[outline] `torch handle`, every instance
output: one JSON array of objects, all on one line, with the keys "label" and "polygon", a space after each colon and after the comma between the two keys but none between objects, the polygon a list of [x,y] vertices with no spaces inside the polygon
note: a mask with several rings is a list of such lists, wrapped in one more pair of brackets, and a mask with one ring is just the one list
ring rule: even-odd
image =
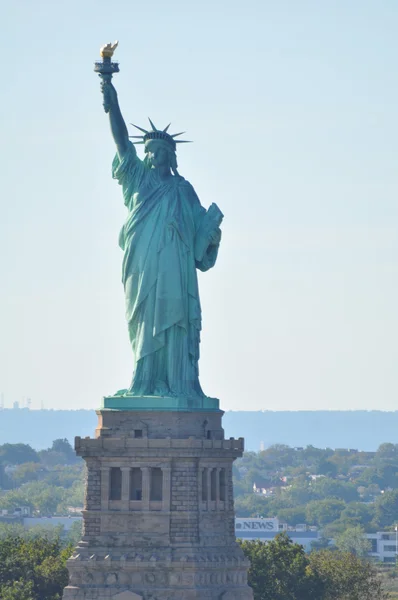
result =
[{"label": "torch handle", "polygon": [[101,79],[101,87],[104,99],[103,104],[104,109],[107,114],[110,109],[112,102],[111,94],[113,90],[113,86],[108,85],[111,83],[113,73],[119,72],[119,67],[118,63],[112,62],[110,56],[103,56],[102,62],[96,62],[94,66],[94,71],[98,73],[98,74]]}]

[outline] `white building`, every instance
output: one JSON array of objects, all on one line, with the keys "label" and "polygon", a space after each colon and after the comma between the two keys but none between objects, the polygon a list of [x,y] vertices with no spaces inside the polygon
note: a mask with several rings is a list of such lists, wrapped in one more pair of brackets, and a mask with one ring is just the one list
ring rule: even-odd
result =
[{"label": "white building", "polygon": [[235,531],[236,537],[245,540],[258,540],[266,542],[272,540],[280,532],[285,531],[292,540],[294,542],[302,545],[308,553],[311,549],[312,543],[320,538],[320,532],[314,528],[310,528],[303,524],[298,525],[295,527],[290,527],[285,523],[281,523],[278,518],[235,518]]},{"label": "white building", "polygon": [[[294,527],[290,527],[285,523],[279,522],[278,518],[235,518],[235,531],[236,537],[245,540],[259,540],[264,542],[272,540],[280,532],[285,531],[292,540],[294,542],[302,545],[306,552],[310,552],[313,542],[321,538],[321,532],[314,527],[310,527],[305,524],[299,524]],[[370,541],[371,545],[369,556],[378,562],[395,564],[397,560],[397,532],[378,532],[365,534],[366,538]],[[329,541],[333,544],[333,540]]]},{"label": "white building", "polygon": [[397,532],[378,532],[376,533],[366,534],[367,539],[371,542],[371,548],[369,555],[377,561],[379,562],[395,564],[397,559]]}]

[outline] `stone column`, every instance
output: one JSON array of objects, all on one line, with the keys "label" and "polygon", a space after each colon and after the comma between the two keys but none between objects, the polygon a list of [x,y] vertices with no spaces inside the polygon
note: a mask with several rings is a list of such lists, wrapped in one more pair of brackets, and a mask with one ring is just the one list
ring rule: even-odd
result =
[{"label": "stone column", "polygon": [[203,506],[202,491],[203,483],[204,469],[202,466],[198,471],[198,503],[199,509],[201,512]]},{"label": "stone column", "polygon": [[207,508],[209,512],[211,509],[211,476],[212,468],[208,466],[206,471],[207,473]]},{"label": "stone column", "polygon": [[122,481],[121,500],[122,504],[121,505],[121,510],[129,510],[130,492],[130,471],[131,471],[130,467],[121,467],[122,475]]},{"label": "stone column", "polygon": [[[233,502],[233,497],[232,476],[232,467],[226,467],[225,470],[225,502],[224,507],[225,505],[225,510],[228,510],[232,504]],[[230,501],[230,495],[231,493],[231,497],[232,503]]]},{"label": "stone column", "polygon": [[171,493],[171,467],[167,466],[168,467],[162,467],[162,478],[163,482],[162,489],[162,510],[166,511],[170,511]]},{"label": "stone column", "polygon": [[151,467],[142,467],[142,506],[143,510],[149,510],[150,492],[150,485]]},{"label": "stone column", "polygon": [[216,471],[216,510],[218,511],[220,508],[220,476],[221,468],[217,468]]},{"label": "stone column", "polygon": [[110,481],[110,468],[103,466],[101,468],[101,510],[109,510],[109,495],[110,489],[109,491]]}]

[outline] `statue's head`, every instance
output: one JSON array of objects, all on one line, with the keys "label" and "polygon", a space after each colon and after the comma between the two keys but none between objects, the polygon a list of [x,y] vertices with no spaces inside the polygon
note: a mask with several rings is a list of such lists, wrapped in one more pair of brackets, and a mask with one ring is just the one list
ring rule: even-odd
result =
[{"label": "statue's head", "polygon": [[148,140],[145,144],[145,163],[151,168],[156,168],[165,167],[171,169],[174,173],[177,168],[177,160],[176,153],[171,146],[162,140]]},{"label": "statue's head", "polygon": [[176,146],[177,143],[187,143],[187,141],[173,139],[183,133],[171,134],[167,133],[170,123],[164,130],[158,130],[150,119],[149,120],[152,130],[148,131],[135,125],[134,126],[145,134],[138,136],[129,136],[142,140],[134,143],[137,144],[144,144],[146,156],[144,162],[152,168],[169,167],[175,175],[178,175],[177,169]]}]

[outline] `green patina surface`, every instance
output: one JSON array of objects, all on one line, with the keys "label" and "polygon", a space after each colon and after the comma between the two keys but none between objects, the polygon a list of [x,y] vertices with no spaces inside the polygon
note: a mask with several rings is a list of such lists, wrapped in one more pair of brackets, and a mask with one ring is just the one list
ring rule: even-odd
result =
[{"label": "green patina surface", "polygon": [[219,411],[219,400],[215,398],[204,397],[200,398],[175,397],[146,396],[116,395],[104,397],[101,405],[101,409],[118,410],[137,410],[141,411],[145,410],[150,411],[154,410],[175,411]]},{"label": "green patina surface", "polygon": [[133,373],[131,385],[125,395],[118,394],[104,399],[104,408],[116,409],[210,410],[218,410],[218,400],[207,397],[200,387],[198,369],[201,317],[197,270],[206,271],[215,266],[221,237],[220,225],[223,215],[214,202],[207,211],[201,204],[191,184],[178,174],[176,153],[177,135],[168,133],[168,127],[159,130],[151,120],[149,130],[138,127],[143,135],[135,136],[144,147],[145,156],[143,160],[138,157],[135,147],[129,139],[128,131],[120,110],[116,91],[111,81],[112,70],[109,56],[107,64],[96,63],[96,70],[101,76],[105,111],[109,116],[112,135],[117,148],[111,173],[121,186],[127,213],[124,225],[120,233],[119,244],[123,252],[122,278],[125,294],[127,323],[133,354]]}]

